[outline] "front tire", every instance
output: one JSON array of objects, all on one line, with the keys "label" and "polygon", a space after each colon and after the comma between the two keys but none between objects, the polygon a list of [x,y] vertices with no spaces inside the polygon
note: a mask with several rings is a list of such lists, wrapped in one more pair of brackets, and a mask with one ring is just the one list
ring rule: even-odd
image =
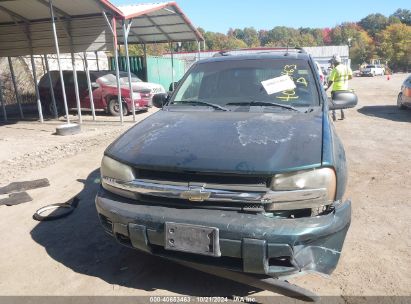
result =
[{"label": "front tire", "polygon": [[402,93],[400,93],[397,98],[397,107],[401,110],[405,110],[406,108],[402,103]]},{"label": "front tire", "polygon": [[[109,102],[108,108],[108,112],[113,116],[120,116],[120,113],[119,108],[120,108],[118,103],[118,99],[111,99]],[[126,105],[123,102],[122,105],[123,114],[125,117],[128,113],[128,110]]]}]

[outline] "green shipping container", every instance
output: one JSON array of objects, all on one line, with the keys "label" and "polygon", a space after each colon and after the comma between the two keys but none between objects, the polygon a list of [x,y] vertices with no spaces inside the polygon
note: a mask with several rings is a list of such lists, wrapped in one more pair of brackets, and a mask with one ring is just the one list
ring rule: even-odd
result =
[{"label": "green shipping container", "polygon": [[[144,66],[144,58],[139,56],[130,56],[130,66],[131,72],[144,81],[161,84],[167,91],[173,79],[178,82],[182,78],[185,72],[185,62],[182,60],[174,59],[173,64],[173,75],[172,72],[172,62],[170,58],[157,57],[153,56],[147,56],[147,67]],[[120,71],[127,71],[126,59],[125,56],[119,56],[119,67]],[[108,57],[110,70],[115,70],[115,62],[114,57]]]},{"label": "green shipping container", "polygon": [[147,81],[160,84],[167,90],[172,82],[173,81],[179,81],[183,76],[185,72],[185,64],[183,60],[174,59],[173,66],[172,70],[172,62],[170,58],[154,57],[147,57]]},{"label": "green shipping container", "polygon": [[[129,57],[130,63],[130,67],[131,73],[132,73],[144,81],[147,81],[146,73],[146,69],[144,65],[144,58],[140,56],[131,56],[133,57]],[[124,56],[119,56],[119,70],[122,71],[127,72],[126,57]],[[114,57],[109,57],[108,60],[109,65],[109,69],[114,71],[115,69],[115,62]]]}]

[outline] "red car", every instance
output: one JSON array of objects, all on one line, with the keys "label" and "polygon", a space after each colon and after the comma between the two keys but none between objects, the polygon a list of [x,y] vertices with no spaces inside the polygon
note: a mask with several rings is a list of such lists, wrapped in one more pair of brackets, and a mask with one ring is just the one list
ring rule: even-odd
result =
[{"label": "red car", "polygon": [[[115,72],[111,71],[90,71],[90,78],[92,86],[95,111],[104,111],[115,116],[119,115],[118,93]],[[131,95],[128,83],[127,73],[120,72],[121,84],[121,92],[123,103],[123,114],[126,115],[132,112],[132,100],[134,101],[136,111],[147,111],[152,97],[150,90],[138,90],[133,84],[133,91]],[[38,85],[42,104],[44,109],[51,115],[54,113],[50,89],[50,84],[47,72],[41,79]],[[77,71],[77,73],[81,110],[91,110],[91,105],[89,95],[86,72],[82,71]],[[77,109],[73,71],[63,71],[64,81],[68,107],[68,109]],[[51,75],[58,114],[60,115],[64,113],[64,105],[59,71],[50,71]],[[132,79],[137,77],[132,74]]]}]

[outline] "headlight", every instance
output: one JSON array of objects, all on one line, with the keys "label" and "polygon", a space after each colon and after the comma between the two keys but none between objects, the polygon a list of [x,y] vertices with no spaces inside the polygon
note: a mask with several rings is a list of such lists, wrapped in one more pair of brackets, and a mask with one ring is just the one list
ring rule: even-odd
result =
[{"label": "headlight", "polygon": [[115,160],[105,155],[102,160],[101,167],[100,172],[101,170],[101,175],[102,185],[105,189],[116,194],[131,198],[136,198],[132,193],[117,188],[110,185],[110,182],[114,180],[131,181],[135,179],[133,168],[129,166]]},{"label": "headlight", "polygon": [[275,191],[311,189],[320,189],[322,188],[327,189],[327,193],[328,201],[333,202],[335,198],[336,190],[336,178],[334,170],[327,168],[323,168],[306,171],[299,171],[290,173],[280,174],[275,175],[272,181],[271,189]]},{"label": "headlight", "polygon": [[[292,172],[290,173],[278,174],[273,177],[271,185],[272,194],[275,202],[275,195],[279,196],[279,201],[266,206],[266,211],[283,210],[293,210],[309,208],[313,209],[332,204],[334,202],[336,193],[336,176],[334,170],[330,168],[320,168],[311,170]],[[282,197],[277,194],[284,194]]]},{"label": "headlight", "polygon": [[134,173],[132,168],[107,156],[104,156],[102,160],[101,167],[101,176],[102,178],[106,177],[126,181],[131,181],[135,179]]}]

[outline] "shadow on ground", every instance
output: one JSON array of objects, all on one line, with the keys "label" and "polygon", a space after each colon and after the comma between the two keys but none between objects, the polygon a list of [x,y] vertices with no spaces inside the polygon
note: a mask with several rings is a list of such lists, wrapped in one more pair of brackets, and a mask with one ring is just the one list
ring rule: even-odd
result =
[{"label": "shadow on ground", "polygon": [[378,106],[365,106],[359,109],[358,112],[365,115],[375,117],[381,118],[394,121],[403,122],[411,122],[411,110],[407,109],[408,110],[401,110],[395,105],[380,105]]},{"label": "shadow on ground", "polygon": [[99,278],[108,283],[148,291],[153,291],[160,289],[176,293],[193,296],[246,296],[256,291],[251,287],[199,272],[159,258],[144,254],[138,251],[121,246],[111,237],[105,233],[100,225],[94,203],[94,198],[99,186],[99,171],[95,170],[88,176],[87,180],[81,180],[84,184],[84,188],[78,195],[80,201],[75,211],[67,217],[59,220],[47,222],[40,222],[31,232],[32,239],[45,248],[50,257],[67,267],[78,273]]}]

